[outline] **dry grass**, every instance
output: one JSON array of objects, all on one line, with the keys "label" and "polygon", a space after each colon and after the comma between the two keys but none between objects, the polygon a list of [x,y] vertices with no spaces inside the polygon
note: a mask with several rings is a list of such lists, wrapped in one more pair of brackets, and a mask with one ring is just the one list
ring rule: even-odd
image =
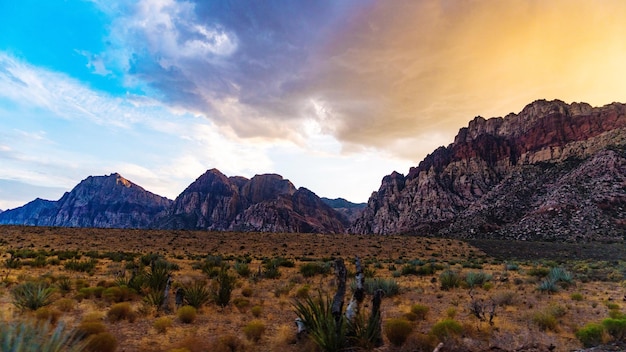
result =
[{"label": "dry grass", "polygon": [[[349,270],[354,272],[353,257],[359,255],[369,276],[395,280],[401,289],[399,294],[382,300],[383,321],[406,317],[413,306],[427,307],[427,312],[410,321],[412,332],[402,347],[395,347],[386,339],[381,351],[406,350],[410,344],[419,350],[430,350],[439,342],[431,330],[438,322],[452,318],[462,326],[462,336],[451,334],[441,338],[449,349],[464,347],[471,351],[480,351],[496,346],[513,350],[536,349],[554,345],[556,351],[569,351],[583,346],[574,336],[577,329],[591,322],[598,322],[614,313],[616,301],[623,299],[622,277],[616,274],[623,262],[604,263],[595,261],[555,263],[537,259],[516,261],[513,270],[505,270],[505,259],[495,259],[467,243],[455,240],[397,236],[374,236],[244,233],[46,228],[5,226],[0,229],[0,320],[43,319],[57,320],[72,328],[92,329],[93,334],[107,332],[116,339],[120,351],[166,351],[182,348],[192,351],[226,350],[249,351],[313,351],[311,344],[295,337],[293,301],[299,297],[335,292],[334,275],[321,273],[304,277],[299,268],[306,263],[324,263],[335,257],[343,257]],[[186,325],[177,318],[174,293],[177,288],[198,280],[206,280],[213,289],[215,278],[209,278],[211,270],[206,267],[208,254],[230,266],[229,274],[236,278],[230,303],[223,308],[210,301],[198,308],[196,319]],[[110,297],[122,278],[129,280],[142,255],[159,253],[161,258],[174,265],[170,300],[164,309],[145,303],[146,291],[125,293],[122,297]],[[11,289],[28,280],[46,282],[58,288],[53,295],[52,312],[25,312],[13,306]],[[539,279],[527,273],[532,268],[557,265],[569,268],[574,274],[574,283],[551,294],[538,292]],[[481,271],[491,276],[489,284],[471,288],[462,282],[459,287],[441,291],[440,273],[448,269],[458,273],[462,279],[470,272]],[[10,268],[4,265],[15,250],[45,253],[49,262],[43,266],[27,265]],[[491,324],[472,314],[472,307],[490,307],[491,302],[497,303],[496,314]],[[435,267],[434,274],[402,275],[402,269],[407,265]],[[75,271],[65,265],[68,261],[89,262],[92,256],[98,260],[92,270]],[[275,279],[258,277],[280,258],[284,265],[277,266],[280,276]],[[246,262],[251,272],[246,276],[238,275],[234,268],[236,261]],[[117,301],[123,301],[125,316],[114,320],[110,313],[120,309]],[[261,320],[264,331],[250,329]],[[75,250],[81,258],[65,258]]]}]

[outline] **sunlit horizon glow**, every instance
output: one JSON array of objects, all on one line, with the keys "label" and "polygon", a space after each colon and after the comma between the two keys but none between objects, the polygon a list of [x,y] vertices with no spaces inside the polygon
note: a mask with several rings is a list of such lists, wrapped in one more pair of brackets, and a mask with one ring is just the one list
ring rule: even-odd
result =
[{"label": "sunlit horizon glow", "polygon": [[478,115],[488,118],[516,113],[536,99],[559,99],[568,102],[587,102],[595,107],[626,100],[626,21],[626,1],[552,0],[470,1],[430,0],[311,2],[277,1],[252,2],[157,0],[122,1],[78,0],[40,2],[0,3],[0,170],[0,209],[15,208],[37,197],[56,199],[86,177],[117,172],[148,190],[172,199],[206,170],[216,168],[229,176],[277,173],[321,196],[363,202],[377,189],[383,176],[394,171],[405,173],[436,148],[451,143],[458,130]]}]

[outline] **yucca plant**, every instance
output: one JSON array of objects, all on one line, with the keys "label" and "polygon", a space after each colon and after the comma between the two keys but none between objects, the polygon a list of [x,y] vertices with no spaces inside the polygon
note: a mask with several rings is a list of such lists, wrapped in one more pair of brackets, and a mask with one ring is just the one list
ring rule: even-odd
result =
[{"label": "yucca plant", "polygon": [[228,273],[228,267],[226,264],[222,264],[221,268],[217,277],[215,280],[216,284],[216,289],[214,293],[214,300],[219,306],[224,307],[228,305],[230,301],[231,297],[231,293],[235,283],[235,278]]},{"label": "yucca plant", "polygon": [[207,286],[206,282],[201,280],[197,280],[190,284],[183,286],[184,300],[186,304],[192,306],[197,309],[209,301],[211,297],[211,292]]},{"label": "yucca plant", "polygon": [[24,310],[37,310],[37,309],[51,304],[51,297],[54,292],[54,288],[50,287],[46,282],[33,282],[29,281],[19,285],[12,289],[11,293],[13,297],[13,304],[18,308]]},{"label": "yucca plant", "polygon": [[84,351],[86,347],[84,343],[71,331],[66,329],[61,323],[53,330],[49,324],[37,324],[33,322],[15,322],[11,323],[0,323],[0,351],[15,352],[31,352],[35,351],[42,352],[75,352]]},{"label": "yucca plant", "polygon": [[322,298],[321,293],[316,300],[310,297],[302,301],[297,299],[294,304],[296,315],[302,320],[311,339],[319,346],[321,350],[328,352],[335,351],[340,351],[345,347],[347,326],[346,321],[342,313],[336,321],[332,313],[332,303],[330,297]]}]

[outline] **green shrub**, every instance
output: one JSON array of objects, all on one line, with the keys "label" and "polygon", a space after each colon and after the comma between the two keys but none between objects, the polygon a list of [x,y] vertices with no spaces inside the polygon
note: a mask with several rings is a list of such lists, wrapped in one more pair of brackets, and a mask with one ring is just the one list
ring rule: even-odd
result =
[{"label": "green shrub", "polygon": [[[385,293],[385,297],[390,297],[394,296],[398,294],[400,290],[399,285],[396,280],[392,279],[378,278],[365,278],[364,283],[364,289],[366,293],[370,295],[374,295],[377,290],[381,289]],[[351,281],[351,287],[352,291],[356,291],[356,281]]]},{"label": "green shrub", "polygon": [[134,321],[135,317],[135,313],[132,310],[130,303],[126,302],[117,303],[112,306],[107,313],[107,317],[110,321],[115,322],[122,320]]},{"label": "green shrub", "polygon": [[102,297],[109,302],[113,302],[115,303],[127,301],[131,300],[134,293],[129,287],[123,286],[113,286],[115,287],[106,288],[102,293]]},{"label": "green shrub", "polygon": [[453,319],[449,318],[438,322],[432,326],[431,330],[431,334],[436,337],[441,341],[444,341],[459,335],[463,333],[463,328],[461,324]]},{"label": "green shrub", "polygon": [[242,277],[249,277],[251,273],[251,271],[248,265],[248,264],[241,262],[236,262],[234,266],[234,268],[238,275]]},{"label": "green shrub", "polygon": [[608,333],[614,338],[619,341],[625,340],[626,336],[626,319],[619,319],[609,318],[602,320],[602,324]]},{"label": "green shrub", "polygon": [[471,288],[478,286],[481,286],[486,283],[492,279],[492,275],[486,273],[482,271],[478,271],[480,272],[469,272],[465,275],[465,279],[464,280],[468,287]]},{"label": "green shrub", "polygon": [[301,274],[305,277],[311,277],[317,275],[326,275],[330,273],[331,267],[330,262],[325,263],[323,262],[315,262],[311,263],[305,263],[300,266],[299,270]]},{"label": "green shrub", "polygon": [[243,329],[244,334],[248,340],[250,340],[254,342],[258,342],[261,338],[266,329],[265,324],[260,321],[256,320],[247,324]]},{"label": "green shrub", "polygon": [[13,298],[13,304],[18,308],[24,310],[36,310],[52,303],[51,297],[54,292],[54,288],[50,287],[46,282],[30,282],[30,281],[18,285],[11,290],[11,294]]},{"label": "green shrub", "polygon": [[184,285],[182,288],[184,295],[184,300],[186,304],[198,309],[203,305],[210,301],[211,297],[211,292],[208,287],[205,281],[201,280],[196,280],[192,284]]},{"label": "green shrub", "polygon": [[532,321],[540,330],[545,331],[550,330],[556,332],[558,323],[557,319],[554,315],[549,312],[535,312],[532,317]]},{"label": "green shrub", "polygon": [[250,300],[240,297],[238,297],[233,300],[233,304],[240,312],[244,312],[249,308],[250,304]]},{"label": "green shrub", "polygon": [[61,324],[52,330],[51,324],[45,324],[30,322],[9,322],[11,323],[0,322],[0,351],[28,352],[32,351],[45,352],[75,352],[84,351],[85,347],[84,343],[80,342],[77,335],[68,330]]},{"label": "green shrub", "polygon": [[98,260],[91,258],[93,259],[91,259],[87,261],[80,261],[73,259],[66,262],[65,261],[64,267],[66,270],[82,272],[93,273],[97,264]]},{"label": "green shrub", "polygon": [[565,269],[560,267],[554,267],[550,269],[548,276],[548,277],[554,281],[558,283],[561,283],[567,285],[572,283],[573,281],[573,277],[571,273]]},{"label": "green shrub", "polygon": [[178,309],[177,314],[178,319],[183,323],[188,324],[192,323],[196,319],[197,311],[194,307],[188,305],[182,307]]},{"label": "green shrub", "polygon": [[445,270],[439,275],[440,286],[442,290],[449,290],[453,288],[459,287],[460,283],[460,279],[458,273],[455,272],[450,270]]},{"label": "green shrub", "polygon": [[588,348],[600,345],[603,341],[604,328],[601,324],[593,323],[588,323],[582,328],[576,331],[575,335],[578,339],[583,345],[583,346]]},{"label": "green shrub", "polygon": [[429,311],[429,307],[424,305],[419,304],[415,304],[411,306],[410,311],[411,313],[415,314],[417,319],[421,320],[425,320],[426,316]]},{"label": "green shrub", "polygon": [[232,290],[234,287],[235,282],[235,278],[231,276],[228,272],[228,267],[223,264],[216,279],[217,287],[214,293],[214,299],[215,303],[222,307],[227,306],[230,302]]},{"label": "green shrub", "polygon": [[413,330],[412,326],[409,321],[399,318],[394,318],[386,321],[384,325],[384,331],[385,335],[391,343],[395,346],[402,346],[406,340]]},{"label": "green shrub", "polygon": [[165,333],[172,325],[172,319],[168,317],[164,316],[158,318],[154,321],[153,326],[157,332],[161,333]]},{"label": "green shrub", "polygon": [[263,311],[262,307],[258,305],[256,305],[251,308],[251,312],[253,316],[258,318],[262,313]]},{"label": "green shrub", "polygon": [[571,299],[575,301],[582,301],[584,298],[582,294],[580,293],[572,293],[570,296]]},{"label": "green shrub", "polygon": [[538,290],[542,292],[553,293],[558,292],[560,289],[556,281],[552,280],[551,278],[547,278],[547,279],[542,280],[538,287]]},{"label": "green shrub", "polygon": [[528,275],[542,278],[548,276],[549,272],[550,274],[550,270],[549,268],[541,267],[536,267],[529,269],[527,272]]},{"label": "green shrub", "polygon": [[308,285],[304,285],[297,290],[295,296],[297,297],[295,298],[303,299],[307,298],[309,296],[310,286]]},{"label": "green shrub", "polygon": [[87,350],[91,352],[113,352],[117,349],[118,343],[116,338],[111,333],[107,332],[102,332],[91,336],[87,341]]}]

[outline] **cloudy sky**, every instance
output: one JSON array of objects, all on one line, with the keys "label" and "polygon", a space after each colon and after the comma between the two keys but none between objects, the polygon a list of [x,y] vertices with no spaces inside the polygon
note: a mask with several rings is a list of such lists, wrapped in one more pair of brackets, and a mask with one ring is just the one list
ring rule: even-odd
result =
[{"label": "cloudy sky", "polygon": [[397,0],[391,1],[345,0],[295,1],[91,0],[0,0],[0,209],[15,208],[37,197],[55,200],[89,175],[104,175],[117,172],[150,191],[172,199],[207,169],[217,168],[228,176],[279,173],[299,187],[306,187],[323,197],[342,197],[355,202],[364,202],[379,185],[383,176],[395,170],[404,174],[438,146],[450,144],[456,132],[475,116],[493,117],[519,111],[535,99],[560,99],[567,102],[584,101],[596,106],[626,100],[626,2],[619,0],[506,0]]}]

